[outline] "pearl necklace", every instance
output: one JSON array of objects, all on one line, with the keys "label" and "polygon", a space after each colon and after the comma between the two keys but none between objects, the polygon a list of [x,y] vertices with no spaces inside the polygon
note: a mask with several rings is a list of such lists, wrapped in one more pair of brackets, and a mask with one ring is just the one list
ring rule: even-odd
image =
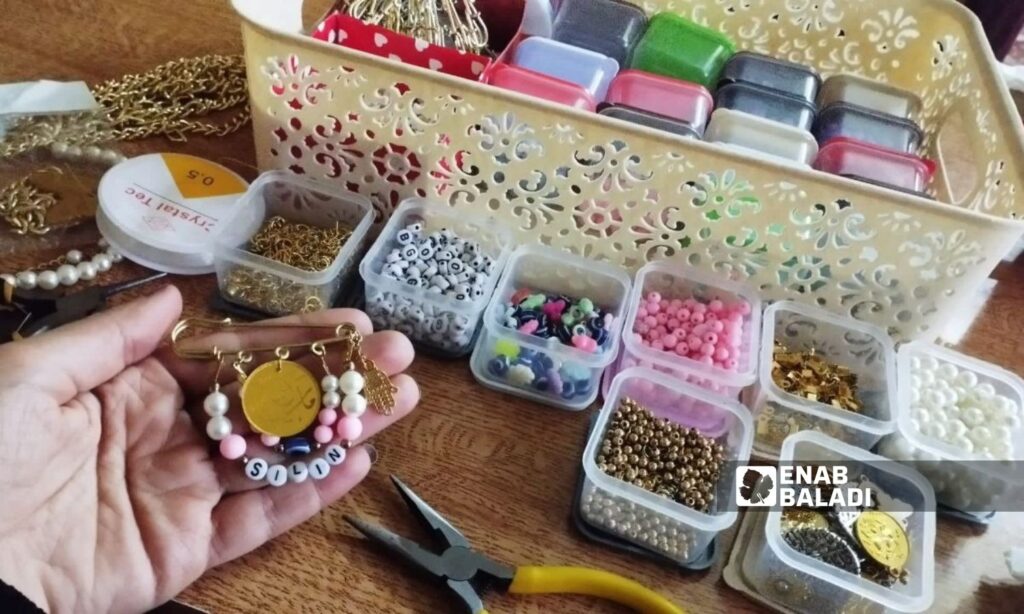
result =
[{"label": "pearl necklace", "polygon": [[81,281],[92,281],[100,274],[109,271],[115,263],[119,262],[124,258],[117,250],[109,246],[104,238],[97,243],[100,251],[87,260],[80,250],[72,249],[62,256],[42,266],[42,270],[24,270],[16,274],[2,274],[0,278],[5,282],[20,289],[29,290],[39,288],[43,290],[52,290],[60,286],[72,286]]}]

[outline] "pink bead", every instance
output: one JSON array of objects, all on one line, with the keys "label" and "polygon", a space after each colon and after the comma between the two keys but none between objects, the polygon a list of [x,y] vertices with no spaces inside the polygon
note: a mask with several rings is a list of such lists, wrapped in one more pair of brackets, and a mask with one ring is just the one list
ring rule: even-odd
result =
[{"label": "pink bead", "polygon": [[334,432],[331,426],[321,425],[314,430],[314,438],[318,443],[325,444],[329,443],[333,440]]},{"label": "pink bead", "polygon": [[338,417],[336,409],[322,409],[318,415],[318,420],[320,424],[329,427],[333,426],[336,422]]},{"label": "pink bead", "polygon": [[664,337],[661,342],[665,348],[670,349],[674,348],[679,342],[678,338],[673,334],[669,334]]},{"label": "pink bead", "polygon": [[666,322],[666,326],[671,330],[675,330],[679,328],[681,323],[677,318],[671,318]]},{"label": "pink bead", "polygon": [[675,346],[674,350],[676,354],[683,357],[687,357],[690,351],[689,344],[681,342]]},{"label": "pink bead", "polygon": [[649,315],[657,315],[661,310],[661,306],[657,303],[648,303],[647,308]]},{"label": "pink bead", "polygon": [[689,309],[687,310],[693,311],[694,306],[698,304],[696,300],[692,298],[689,298],[685,300],[684,299],[683,304],[684,308]]},{"label": "pink bead", "polygon": [[749,315],[751,312],[751,305],[746,301],[739,301],[735,306],[733,310],[743,316]]},{"label": "pink bead", "polygon": [[711,311],[707,311],[704,315],[705,315],[705,321],[708,322],[718,321],[720,319],[717,313]]},{"label": "pink bead", "polygon": [[697,336],[692,335],[688,338],[687,342],[690,350],[694,351],[698,351],[701,347],[703,345],[703,341]]},{"label": "pink bead", "polygon": [[663,311],[667,310],[670,304],[668,300],[663,298],[659,302],[660,309]]},{"label": "pink bead", "polygon": [[704,314],[707,310],[707,305],[700,302],[696,302],[694,307],[690,310],[696,313]]},{"label": "pink bead", "polygon": [[638,333],[634,332],[633,334],[632,332],[632,338],[634,342],[638,343],[642,343],[644,340],[642,336]]},{"label": "pink bead", "polygon": [[681,320],[688,320],[692,314],[691,310],[686,308],[682,308],[677,312],[677,317]]},{"label": "pink bead", "polygon": [[724,303],[718,299],[714,299],[708,303],[708,309],[715,313],[722,311],[724,308]]},{"label": "pink bead", "polygon": [[714,364],[714,360],[711,356],[707,355],[702,356],[698,359],[701,363],[709,365],[713,365]]},{"label": "pink bead", "polygon": [[219,450],[222,457],[229,460],[235,460],[240,458],[245,455],[247,445],[244,437],[237,434],[232,434],[222,440],[219,445]]},{"label": "pink bead", "polygon": [[644,324],[649,327],[654,327],[658,325],[658,321],[656,316],[648,315],[644,320]]},{"label": "pink bead", "polygon": [[635,328],[635,332],[639,334],[644,335],[648,333],[651,328],[644,323],[638,323]]},{"label": "pink bead", "polygon": [[663,325],[667,324],[669,318],[666,313],[659,313],[656,317],[657,325]]},{"label": "pink bead", "polygon": [[698,324],[692,327],[693,334],[700,336],[702,336],[709,331],[707,324]]},{"label": "pink bead", "polygon": [[682,307],[683,303],[684,302],[679,299],[672,299],[670,302],[670,306],[674,308],[678,311]]},{"label": "pink bead", "polygon": [[734,358],[730,358],[723,362],[726,368],[734,372],[738,367],[738,361]]},{"label": "pink bead", "polygon": [[676,330],[677,336],[683,337],[687,337],[691,334],[693,329],[693,325],[688,322],[682,322]]},{"label": "pink bead", "polygon": [[715,351],[714,358],[718,361],[723,362],[729,358],[731,354],[727,348],[719,346]]},{"label": "pink bead", "polygon": [[711,344],[713,346],[717,345],[719,341],[718,335],[712,332],[707,332],[702,337],[703,341],[707,344]]},{"label": "pink bead", "polygon": [[272,447],[277,445],[280,441],[280,437],[265,434],[261,436],[261,442],[264,446],[268,447]]},{"label": "pink bead", "polygon": [[710,343],[704,342],[700,347],[700,353],[704,356],[709,357],[713,355],[716,349],[714,345]]},{"label": "pink bead", "polygon": [[657,351],[664,351],[665,347],[664,342],[662,341],[654,341],[651,345],[652,349],[656,350]]},{"label": "pink bead", "polygon": [[690,318],[690,322],[694,324],[699,324],[703,323],[705,319],[703,313],[699,312],[693,312]]},{"label": "pink bead", "polygon": [[647,296],[648,302],[653,303],[660,303],[662,297],[660,293],[651,291]]},{"label": "pink bead", "polygon": [[539,320],[532,320],[525,322],[519,327],[518,331],[525,334],[532,335],[539,327]]},{"label": "pink bead", "polygon": [[359,438],[363,431],[363,425],[360,419],[352,416],[347,416],[338,421],[337,426],[337,435],[344,441],[353,441]]},{"label": "pink bead", "polygon": [[671,317],[677,316],[680,307],[675,306],[670,303],[665,312]]},{"label": "pink bead", "polygon": [[664,326],[660,325],[654,329],[654,333],[660,338],[668,334],[668,329]]},{"label": "pink bead", "polygon": [[716,320],[710,324],[712,332],[718,333],[722,333],[725,329],[725,325],[721,320]]},{"label": "pink bead", "polygon": [[642,320],[648,316],[648,312],[645,306],[641,305],[637,311],[637,319]]}]

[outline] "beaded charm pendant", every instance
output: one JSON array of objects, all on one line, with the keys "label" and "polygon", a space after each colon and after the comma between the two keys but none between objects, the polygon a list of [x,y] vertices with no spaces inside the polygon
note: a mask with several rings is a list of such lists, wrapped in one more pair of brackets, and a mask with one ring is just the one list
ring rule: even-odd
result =
[{"label": "beaded charm pendant", "polygon": [[[363,434],[362,418],[371,404],[377,413],[390,414],[394,406],[396,389],[387,376],[361,353],[361,335],[350,324],[336,328],[336,337],[314,342],[307,349],[321,360],[324,374],[320,381],[303,365],[289,358],[292,346],[273,348],[276,359],[258,366],[247,374],[246,369],[260,350],[240,351],[233,355],[233,365],[241,385],[239,393],[242,414],[268,454],[266,458],[248,455],[255,444],[255,437],[248,438],[236,432],[230,418],[231,400],[220,388],[219,376],[227,355],[214,348],[211,352],[219,362],[211,391],[204,401],[204,409],[209,418],[206,427],[207,437],[218,443],[220,455],[226,459],[242,461],[249,479],[278,487],[290,482],[301,483],[308,479],[321,480],[328,476],[332,468],[343,463],[349,449]],[[344,370],[339,377],[330,372],[327,347],[340,346]],[[178,325],[175,335],[179,335],[187,326]]]}]

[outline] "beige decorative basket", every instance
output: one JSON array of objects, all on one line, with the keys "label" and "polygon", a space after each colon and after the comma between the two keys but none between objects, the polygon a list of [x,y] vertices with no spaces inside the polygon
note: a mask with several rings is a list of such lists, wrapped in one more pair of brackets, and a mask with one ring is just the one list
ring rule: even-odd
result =
[{"label": "beige decorative basket", "polygon": [[381,219],[406,197],[419,196],[476,212],[489,212],[515,230],[522,242],[539,242],[636,269],[648,261],[668,257],[757,286],[767,299],[791,299],[844,313],[888,328],[898,338],[934,338],[961,310],[1022,233],[1020,192],[1024,185],[1024,135],[978,22],[954,0],[661,0],[642,3],[650,13],[669,9],[727,33],[742,47],[812,65],[825,76],[849,72],[888,82],[919,94],[924,104],[918,120],[926,134],[924,154],[940,162],[932,193],[941,203],[791,166],[763,161],[711,144],[689,140],[321,42],[304,35],[301,0],[233,0],[242,18],[259,168],[285,168],[318,179],[332,179],[372,199]]}]

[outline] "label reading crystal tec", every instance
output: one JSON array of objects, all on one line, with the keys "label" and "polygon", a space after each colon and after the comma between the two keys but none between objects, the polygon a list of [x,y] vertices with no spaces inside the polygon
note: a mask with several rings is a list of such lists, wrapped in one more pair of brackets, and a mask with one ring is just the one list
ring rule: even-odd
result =
[{"label": "label reading crystal tec", "polygon": [[157,154],[134,158],[112,169],[104,178],[99,191],[105,212],[115,224],[135,239],[148,244],[183,245],[209,242],[219,229],[219,225],[233,216],[238,201],[247,188],[247,184],[230,170],[200,158],[178,154]]}]

